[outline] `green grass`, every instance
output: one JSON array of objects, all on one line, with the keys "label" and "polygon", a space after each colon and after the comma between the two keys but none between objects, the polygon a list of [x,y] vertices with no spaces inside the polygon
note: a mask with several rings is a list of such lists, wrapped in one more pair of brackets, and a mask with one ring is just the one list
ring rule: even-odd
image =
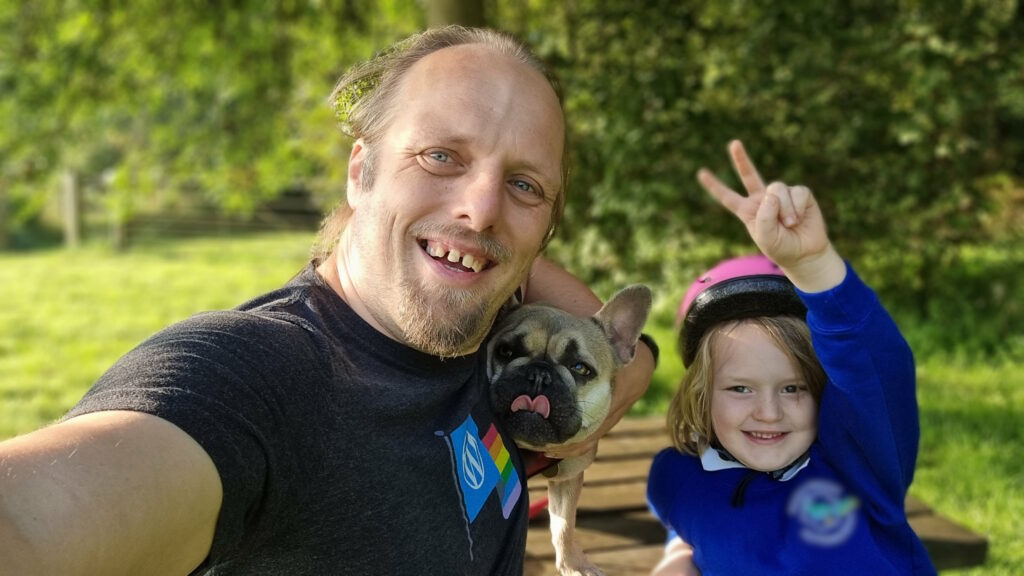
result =
[{"label": "green grass", "polygon": [[19,253],[0,253],[0,374],[0,439],[27,432],[60,417],[116,359],[160,328],[200,311],[232,307],[254,296],[283,284],[305,263],[313,234],[277,234],[230,239],[184,240],[153,244],[118,254],[94,245],[73,251],[54,250]]},{"label": "green grass", "polygon": [[[304,264],[313,235],[291,233],[215,239],[179,240],[136,247],[119,254],[94,245],[75,251],[54,250],[0,254],[0,422],[0,439],[31,431],[61,416],[117,358],[158,329],[199,311],[231,307],[287,281]],[[922,437],[917,476],[911,492],[945,515],[990,538],[989,560],[983,567],[950,573],[968,575],[1015,575],[1024,573],[1024,370],[1019,361],[1003,360],[989,364],[937,357],[918,358]],[[658,289],[661,295],[647,329],[662,347],[661,361],[647,395],[633,407],[636,414],[662,414],[682,372],[673,339],[674,290]]]},{"label": "green grass", "polygon": [[922,434],[916,477],[911,492],[934,508],[989,539],[989,559],[983,567],[950,573],[969,575],[995,574],[1008,576],[1024,574],[1024,371],[1019,363],[1004,361],[991,364],[966,364],[962,361],[930,358],[918,362],[918,393]]}]

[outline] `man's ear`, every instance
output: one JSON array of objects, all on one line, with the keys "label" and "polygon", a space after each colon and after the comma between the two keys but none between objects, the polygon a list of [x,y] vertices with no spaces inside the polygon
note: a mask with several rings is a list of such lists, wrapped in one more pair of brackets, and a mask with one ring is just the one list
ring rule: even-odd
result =
[{"label": "man's ear", "polygon": [[363,139],[361,138],[356,140],[353,144],[349,159],[348,166],[346,197],[347,202],[352,209],[356,208],[362,196],[363,186],[362,188],[363,164],[366,157],[366,150]]}]

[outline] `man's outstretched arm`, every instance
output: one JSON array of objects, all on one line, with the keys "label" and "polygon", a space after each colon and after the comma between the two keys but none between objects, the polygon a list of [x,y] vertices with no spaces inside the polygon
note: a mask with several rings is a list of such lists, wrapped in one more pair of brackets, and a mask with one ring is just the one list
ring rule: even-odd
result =
[{"label": "man's outstretched arm", "polygon": [[113,411],[85,415],[0,443],[0,551],[4,575],[23,576],[43,574],[76,575],[187,575],[208,556],[221,503],[221,484],[217,470],[206,452],[186,433],[163,419],[142,413]]}]

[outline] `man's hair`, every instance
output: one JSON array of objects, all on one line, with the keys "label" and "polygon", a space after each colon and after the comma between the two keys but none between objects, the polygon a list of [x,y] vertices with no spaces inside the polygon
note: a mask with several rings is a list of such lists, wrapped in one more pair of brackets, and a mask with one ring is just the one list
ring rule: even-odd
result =
[{"label": "man's hair", "polygon": [[759,326],[788,357],[796,363],[816,405],[820,404],[827,377],[814,351],[809,330],[805,321],[794,316],[776,316],[772,317],[759,317],[723,322],[710,327],[700,341],[693,362],[687,370],[668,409],[667,424],[675,446],[681,452],[697,456],[710,445],[719,443],[713,428],[711,413],[711,399],[714,377],[712,343],[720,335],[728,332],[743,323],[749,323]]},{"label": "man's hair", "polygon": [[[430,29],[412,36],[379,53],[371,59],[351,68],[340,78],[328,99],[343,132],[353,139],[364,139],[366,153],[362,166],[361,180],[366,188],[372,187],[375,176],[376,152],[396,110],[396,98],[402,80],[415,63],[427,56],[444,48],[461,45],[478,44],[489,47],[504,55],[509,56],[541,73],[548,81],[555,93],[564,115],[563,97],[559,83],[552,73],[530,50],[525,44],[510,34],[487,29],[453,26]],[[351,209],[346,200],[342,201],[324,220],[312,251],[312,258],[320,262],[331,253],[351,214]],[[561,161],[560,187],[553,206],[550,225],[544,240],[545,245],[551,238],[563,214],[568,176],[568,151],[566,142]]]}]

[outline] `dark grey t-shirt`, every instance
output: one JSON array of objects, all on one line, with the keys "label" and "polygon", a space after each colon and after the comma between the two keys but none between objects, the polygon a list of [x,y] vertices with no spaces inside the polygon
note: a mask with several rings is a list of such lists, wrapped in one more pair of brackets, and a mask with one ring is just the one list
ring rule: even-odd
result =
[{"label": "dark grey t-shirt", "polygon": [[444,361],[400,345],[365,324],[309,267],[283,288],[250,301],[234,310],[199,314],[158,333],[121,358],[65,417],[103,410],[136,410],[160,416],[189,433],[212,457],[223,483],[224,498],[210,555],[194,575],[446,574],[522,574],[527,522],[527,500],[521,457],[489,408],[483,353]]}]

